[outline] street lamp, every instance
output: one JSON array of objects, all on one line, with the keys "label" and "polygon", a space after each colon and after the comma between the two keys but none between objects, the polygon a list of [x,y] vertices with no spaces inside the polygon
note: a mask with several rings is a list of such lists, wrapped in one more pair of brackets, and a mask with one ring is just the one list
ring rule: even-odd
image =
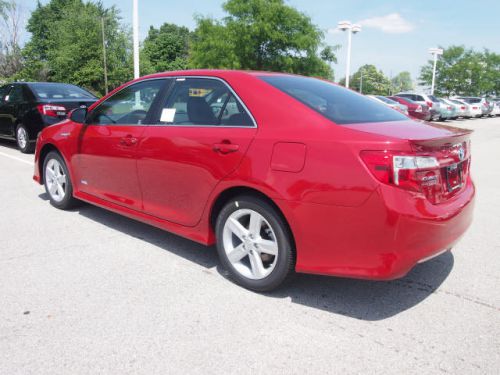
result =
[{"label": "street lamp", "polygon": [[351,50],[351,46],[352,34],[355,34],[361,31],[361,26],[357,24],[353,24],[349,21],[340,21],[338,24],[338,29],[349,32],[348,33],[347,58],[346,65],[346,80],[345,87],[348,88],[349,86],[350,68]]},{"label": "street lamp", "polygon": [[429,50],[428,50],[431,55],[433,55],[433,72],[432,76],[431,95],[433,95],[434,94],[435,82],[436,67],[437,61],[438,56],[443,54],[443,49],[437,48],[429,48]]}]

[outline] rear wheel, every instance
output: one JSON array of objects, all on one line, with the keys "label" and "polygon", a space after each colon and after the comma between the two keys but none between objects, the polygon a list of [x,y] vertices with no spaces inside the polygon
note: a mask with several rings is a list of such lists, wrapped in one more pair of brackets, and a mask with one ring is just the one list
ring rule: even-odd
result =
[{"label": "rear wheel", "polygon": [[22,153],[34,153],[35,143],[31,142],[29,138],[29,134],[26,128],[23,124],[19,124],[17,127],[16,132],[16,139],[17,145],[19,149]]},{"label": "rear wheel", "polygon": [[43,171],[45,189],[50,198],[50,202],[54,207],[65,210],[75,207],[80,202],[73,197],[73,188],[69,173],[65,163],[60,154],[54,151],[52,151],[47,154],[43,164]]},{"label": "rear wheel", "polygon": [[275,289],[285,282],[294,272],[295,255],[291,238],[288,228],[280,214],[267,201],[251,196],[242,196],[232,200],[224,206],[219,215],[216,224],[217,246],[219,257],[225,269],[229,271],[230,277],[238,284],[248,289],[261,292],[268,291]]}]

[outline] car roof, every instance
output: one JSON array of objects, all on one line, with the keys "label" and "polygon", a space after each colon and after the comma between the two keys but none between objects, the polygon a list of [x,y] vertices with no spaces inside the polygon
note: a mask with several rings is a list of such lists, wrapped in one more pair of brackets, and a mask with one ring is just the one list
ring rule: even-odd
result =
[{"label": "car roof", "polygon": [[179,76],[205,76],[222,78],[229,77],[234,77],[239,75],[260,76],[299,76],[292,74],[288,73],[274,72],[263,71],[241,70],[208,69],[196,69],[192,70],[184,70],[164,72],[157,73],[141,77],[137,80],[166,77]]}]

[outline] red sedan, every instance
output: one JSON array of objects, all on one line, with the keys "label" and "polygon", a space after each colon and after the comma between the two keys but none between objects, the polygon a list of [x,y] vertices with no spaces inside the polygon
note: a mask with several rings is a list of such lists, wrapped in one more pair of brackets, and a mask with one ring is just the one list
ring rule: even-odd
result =
[{"label": "red sedan", "polygon": [[73,110],[69,119],[44,129],[37,140],[34,179],[45,186],[52,205],[65,210],[79,201],[84,201],[164,229],[206,245],[216,244],[221,262],[237,284],[256,291],[272,290],[283,283],[294,271],[372,279],[390,279],[402,277],[417,264],[448,250],[458,241],[471,223],[475,190],[470,174],[470,131],[416,122],[380,103],[326,81],[292,75],[256,72],[201,70],[155,74],[123,85],[89,108]]},{"label": "red sedan", "polygon": [[426,121],[430,120],[432,115],[428,106],[423,104],[417,103],[410,99],[397,96],[390,96],[389,98],[402,104],[408,106],[408,112],[409,116]]}]

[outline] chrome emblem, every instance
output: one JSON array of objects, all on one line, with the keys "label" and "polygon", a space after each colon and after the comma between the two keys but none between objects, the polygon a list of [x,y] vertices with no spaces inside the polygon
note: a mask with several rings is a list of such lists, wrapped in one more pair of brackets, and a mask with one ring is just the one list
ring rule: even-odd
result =
[{"label": "chrome emblem", "polygon": [[461,144],[458,149],[458,156],[460,161],[464,160],[465,156],[465,151],[463,146]]}]

